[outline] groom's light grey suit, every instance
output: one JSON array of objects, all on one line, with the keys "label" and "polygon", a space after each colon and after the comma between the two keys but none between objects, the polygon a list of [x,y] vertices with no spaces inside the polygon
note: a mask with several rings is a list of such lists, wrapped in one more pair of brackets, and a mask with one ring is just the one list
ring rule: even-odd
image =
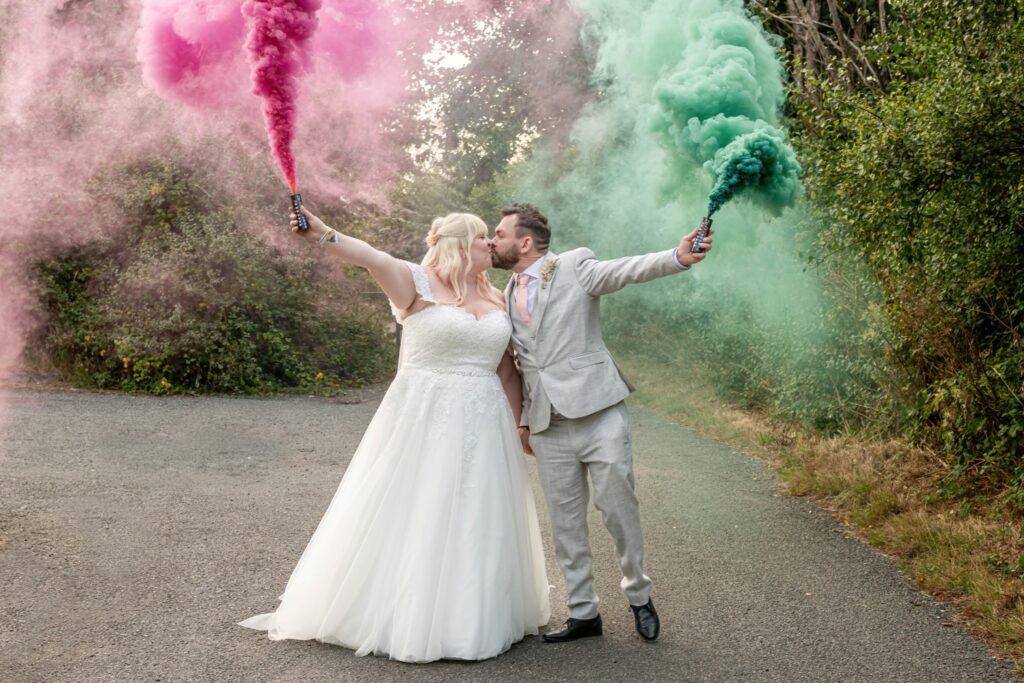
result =
[{"label": "groom's light grey suit", "polygon": [[539,474],[551,514],[557,559],[566,581],[571,618],[592,619],[598,612],[598,598],[593,588],[592,563],[587,529],[588,473],[593,486],[595,503],[614,539],[623,575],[622,588],[632,606],[646,605],[651,595],[651,580],[643,573],[643,542],[634,483],[629,423],[623,401],[634,389],[611,358],[603,340],[600,323],[600,297],[634,283],[638,283],[680,272],[673,250],[600,262],[589,249],[576,249],[560,255],[546,253],[540,271],[546,274],[536,288],[529,323],[522,319],[515,304],[516,278],[511,279],[505,293],[513,324],[512,342],[523,378],[524,398],[522,424],[530,426],[530,443],[537,456]]}]

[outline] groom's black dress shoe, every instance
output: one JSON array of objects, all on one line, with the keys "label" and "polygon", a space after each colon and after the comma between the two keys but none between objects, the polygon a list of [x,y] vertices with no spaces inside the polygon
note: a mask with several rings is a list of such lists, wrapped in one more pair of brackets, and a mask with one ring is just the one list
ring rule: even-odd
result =
[{"label": "groom's black dress shoe", "polygon": [[600,614],[594,618],[590,619],[581,619],[569,618],[566,622],[564,630],[554,633],[547,633],[542,636],[545,642],[557,643],[574,641],[580,638],[598,636],[602,636],[602,624]]},{"label": "groom's black dress shoe", "polygon": [[645,605],[641,606],[630,606],[634,613],[636,629],[640,636],[647,641],[652,641],[657,638],[660,630],[660,622],[652,600]]}]

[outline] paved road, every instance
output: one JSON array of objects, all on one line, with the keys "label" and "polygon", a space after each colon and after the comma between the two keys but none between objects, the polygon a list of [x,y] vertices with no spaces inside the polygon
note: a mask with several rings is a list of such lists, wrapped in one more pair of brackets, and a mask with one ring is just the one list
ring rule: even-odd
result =
[{"label": "paved road", "polygon": [[[638,640],[621,594],[610,540],[595,514],[591,520],[606,636],[558,646],[530,638],[496,659],[480,663],[403,664],[317,643],[270,641],[233,623],[271,607],[330,498],[379,398],[379,388],[340,399],[146,398],[103,393],[8,391],[9,417],[0,449],[0,680],[7,681],[683,681],[1017,681],[1011,671],[968,637],[943,608],[912,588],[888,559],[845,535],[842,527],[803,499],[778,496],[766,467],[633,406],[638,481],[655,599],[663,618],[663,636],[655,645]],[[564,618],[564,593],[546,535],[556,627]]]}]

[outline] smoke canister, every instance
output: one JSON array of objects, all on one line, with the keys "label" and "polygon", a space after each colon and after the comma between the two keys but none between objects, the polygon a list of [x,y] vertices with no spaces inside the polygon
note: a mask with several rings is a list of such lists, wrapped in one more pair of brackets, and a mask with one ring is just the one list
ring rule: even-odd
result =
[{"label": "smoke canister", "polygon": [[305,214],[302,213],[301,208],[302,205],[301,194],[292,194],[291,199],[294,213],[298,224],[298,228],[301,232],[309,229],[309,224]]},{"label": "smoke canister", "polygon": [[696,237],[695,237],[691,251],[693,253],[701,253],[702,251],[701,244],[703,240],[707,235],[712,223],[712,219],[709,217],[704,217],[699,225]]}]

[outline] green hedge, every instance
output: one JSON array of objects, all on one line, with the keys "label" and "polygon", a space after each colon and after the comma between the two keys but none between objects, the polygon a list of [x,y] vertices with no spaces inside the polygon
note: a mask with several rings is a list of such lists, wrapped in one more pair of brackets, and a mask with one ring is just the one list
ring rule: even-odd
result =
[{"label": "green hedge", "polygon": [[909,401],[912,435],[949,456],[957,486],[1005,487],[1017,506],[1024,508],[1024,178],[1024,26],[1019,2],[973,4],[938,0],[901,3],[891,32],[876,48],[894,78],[887,92],[851,92],[846,88],[821,84],[820,100],[808,99],[798,114],[809,195],[825,228],[820,235],[821,259],[839,254],[865,264],[884,292],[885,323],[895,334],[886,356],[896,372],[910,377],[914,395]]}]

